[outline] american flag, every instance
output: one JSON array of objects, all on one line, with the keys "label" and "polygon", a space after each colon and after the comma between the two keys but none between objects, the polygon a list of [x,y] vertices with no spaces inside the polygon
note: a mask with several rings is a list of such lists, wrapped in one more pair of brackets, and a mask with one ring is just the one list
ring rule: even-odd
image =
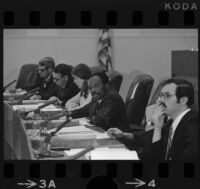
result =
[{"label": "american flag", "polygon": [[111,40],[109,34],[109,29],[100,29],[99,32],[98,50],[98,63],[103,69],[108,70],[112,70],[112,66],[111,53]]}]

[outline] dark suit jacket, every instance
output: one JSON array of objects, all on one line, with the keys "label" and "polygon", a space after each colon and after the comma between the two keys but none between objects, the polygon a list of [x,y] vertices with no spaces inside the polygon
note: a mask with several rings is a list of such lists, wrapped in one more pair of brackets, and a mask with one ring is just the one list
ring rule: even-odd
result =
[{"label": "dark suit jacket", "polygon": [[102,98],[100,103],[95,101],[93,101],[87,105],[82,108],[72,111],[72,117],[74,118],[87,117],[91,120],[91,124],[101,127],[106,130],[113,127],[117,127],[124,131],[126,131],[128,128],[127,118],[125,105],[123,100],[119,94],[115,91],[113,90],[109,90],[106,95]]},{"label": "dark suit jacket", "polygon": [[61,106],[65,106],[65,104],[69,99],[73,97],[80,91],[76,84],[73,82],[67,82],[64,88],[59,88],[61,87],[56,86],[56,90],[55,95],[52,96],[55,96],[61,100],[62,101]]},{"label": "dark suit jacket", "polygon": [[56,91],[56,85],[53,80],[53,76],[51,75],[50,79],[48,81],[42,80],[41,81],[39,85],[39,95],[40,95],[42,100],[47,100],[51,97],[54,96],[54,95]]},{"label": "dark suit jacket", "polygon": [[[198,139],[198,117],[197,113],[198,112],[190,111],[184,115],[175,131],[172,142],[171,147],[168,152],[170,157],[172,160],[191,159],[197,159],[198,157],[198,148],[199,144]],[[160,159],[164,160],[165,158],[168,139],[169,129],[172,123],[170,120],[162,130],[161,136],[161,140],[158,141],[154,143],[152,143],[153,130],[140,134],[134,138],[135,145],[139,143],[142,148],[140,148],[139,155],[141,159]]]}]

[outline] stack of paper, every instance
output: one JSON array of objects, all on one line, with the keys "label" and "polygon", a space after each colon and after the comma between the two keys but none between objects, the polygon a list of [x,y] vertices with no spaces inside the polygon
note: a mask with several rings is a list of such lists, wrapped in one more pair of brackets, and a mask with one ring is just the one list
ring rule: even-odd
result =
[{"label": "stack of paper", "polygon": [[63,109],[61,108],[57,108],[55,105],[51,104],[41,109],[41,111],[60,111]]},{"label": "stack of paper", "polygon": [[84,126],[74,126],[72,127],[65,127],[60,130],[57,134],[57,135],[61,135],[70,134],[70,133],[72,134],[75,133],[73,134],[84,133],[93,133],[94,135],[94,131],[92,131],[92,130],[87,128]]},{"label": "stack of paper", "polygon": [[[17,105],[13,105],[13,109],[14,111],[19,110],[28,111],[37,109],[38,107],[44,104],[45,103],[40,103],[36,104],[29,104]],[[56,108],[56,106],[55,106],[51,104],[52,105],[49,105],[41,109],[41,111],[55,112],[60,111],[63,109],[61,108]]]},{"label": "stack of paper", "polygon": [[52,137],[52,138],[51,142],[53,146],[63,147],[78,148],[84,148],[93,145],[95,142],[96,144],[96,137],[94,132],[84,126],[75,126],[71,127],[65,127],[60,130],[56,135],[57,136]]},{"label": "stack of paper", "polygon": [[92,160],[139,160],[138,156],[136,151],[131,151],[125,148],[114,148],[104,147],[102,148],[96,148],[90,152],[89,151],[89,155],[91,159]]},{"label": "stack of paper", "polygon": [[[83,156],[78,159],[98,160],[139,160],[138,156],[136,151],[131,151],[125,148],[116,148],[102,147],[100,148],[96,148],[93,150],[89,152]],[[64,151],[64,152],[67,156],[71,156],[76,154],[83,150],[83,148],[79,148],[77,149],[73,149]]]},{"label": "stack of paper", "polygon": [[31,110],[35,110],[36,109],[40,106],[44,104],[45,103],[41,103],[37,104],[33,104],[19,105],[13,105],[13,109],[14,111],[19,110],[27,111]]},{"label": "stack of paper", "polygon": [[7,91],[2,94],[5,96],[21,96],[27,92],[25,91],[23,91],[15,93],[11,93]]},{"label": "stack of paper", "polygon": [[47,102],[47,100],[23,100],[22,103],[25,104],[36,104],[43,103]]}]

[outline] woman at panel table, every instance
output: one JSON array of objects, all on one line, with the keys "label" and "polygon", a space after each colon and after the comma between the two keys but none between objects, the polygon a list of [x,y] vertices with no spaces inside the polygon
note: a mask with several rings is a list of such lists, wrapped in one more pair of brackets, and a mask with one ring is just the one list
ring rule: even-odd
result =
[{"label": "woman at panel table", "polygon": [[72,74],[74,78],[74,82],[78,87],[80,90],[80,92],[76,95],[67,101],[66,105],[65,103],[65,108],[69,111],[81,108],[82,107],[91,102],[92,97],[90,92],[88,88],[88,81],[91,76],[91,69],[85,64],[81,63],[74,67],[72,71]]}]

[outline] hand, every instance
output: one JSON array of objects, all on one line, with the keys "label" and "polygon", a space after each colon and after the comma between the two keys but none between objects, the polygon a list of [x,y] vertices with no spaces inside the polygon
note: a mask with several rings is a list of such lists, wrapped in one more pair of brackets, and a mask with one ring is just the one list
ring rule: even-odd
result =
[{"label": "hand", "polygon": [[110,138],[116,138],[120,139],[124,137],[124,133],[120,130],[117,128],[110,128],[107,132],[108,135],[112,137]]},{"label": "hand", "polygon": [[161,130],[164,123],[165,111],[166,108],[162,105],[160,103],[155,109],[153,114],[152,115],[152,120],[154,124],[155,129],[160,130]]},{"label": "hand", "polygon": [[30,100],[41,100],[41,96],[39,95],[34,95],[30,97]]},{"label": "hand", "polygon": [[49,134],[56,132],[56,129],[58,128],[54,128],[49,130],[46,132]]},{"label": "hand", "polygon": [[57,100],[58,101],[53,104],[57,105],[61,104],[61,101],[55,96],[50,97],[48,100],[51,101]]},{"label": "hand", "polygon": [[152,120],[152,116],[155,111],[158,107],[158,104],[153,104],[151,105],[146,107],[145,118],[146,116],[146,123],[150,122],[154,122]]},{"label": "hand", "polygon": [[28,119],[33,119],[34,112],[32,112],[28,113],[29,114],[25,117]]},{"label": "hand", "polygon": [[85,126],[90,125],[90,120],[86,118],[81,118],[77,121],[79,121],[79,125]]},{"label": "hand", "polygon": [[69,111],[74,109],[75,108],[79,106],[75,103],[71,102],[67,102],[65,105],[65,109],[69,110]]}]

